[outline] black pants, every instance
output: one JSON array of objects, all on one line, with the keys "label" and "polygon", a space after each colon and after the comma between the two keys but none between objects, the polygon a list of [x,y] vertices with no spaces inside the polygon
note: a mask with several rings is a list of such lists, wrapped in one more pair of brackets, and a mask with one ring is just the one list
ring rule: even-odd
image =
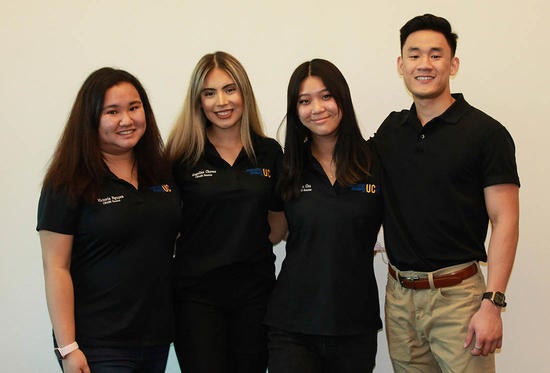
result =
[{"label": "black pants", "polygon": [[[82,351],[86,357],[91,372],[96,373],[161,373],[165,372],[169,351],[169,344],[163,346],[114,348],[106,347],[91,347],[81,346]],[[61,359],[59,363],[63,371]]]},{"label": "black pants", "polygon": [[375,365],[377,345],[377,330],[371,333],[351,336],[328,336],[310,335],[288,332],[274,328],[269,329],[269,373],[355,373],[372,372]]},{"label": "black pants", "polygon": [[242,270],[231,270],[220,272],[203,279],[191,286],[177,286],[175,298],[176,331],[175,350],[182,373],[265,373],[267,365],[267,329],[263,323],[268,300],[275,280]]}]

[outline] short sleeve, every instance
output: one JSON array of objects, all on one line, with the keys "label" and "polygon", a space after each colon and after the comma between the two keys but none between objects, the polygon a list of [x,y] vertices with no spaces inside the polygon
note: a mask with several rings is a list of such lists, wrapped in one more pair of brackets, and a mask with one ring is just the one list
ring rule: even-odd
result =
[{"label": "short sleeve", "polygon": [[78,203],[72,203],[62,191],[53,191],[51,188],[43,187],[38,204],[37,217],[37,231],[43,230],[47,230],[63,234],[75,234],[78,224],[80,216],[80,207]]},{"label": "short sleeve", "polygon": [[504,126],[500,125],[490,133],[485,145],[482,150],[483,174],[483,187],[500,184],[513,184],[520,185],[515,156],[515,146],[511,136]]}]

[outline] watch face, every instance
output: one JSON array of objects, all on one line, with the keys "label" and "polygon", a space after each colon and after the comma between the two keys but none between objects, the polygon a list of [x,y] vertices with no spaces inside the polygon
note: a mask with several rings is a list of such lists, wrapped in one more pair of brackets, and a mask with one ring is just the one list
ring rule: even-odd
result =
[{"label": "watch face", "polygon": [[504,294],[500,292],[496,292],[494,295],[494,300],[495,304],[502,306],[505,306],[505,296]]},{"label": "watch face", "polygon": [[55,356],[56,354],[57,359],[62,360],[63,358],[63,357],[60,352],[56,347],[54,350]]},{"label": "watch face", "polygon": [[484,292],[482,299],[487,299],[497,306],[502,307],[506,307],[505,294],[504,294],[500,292],[486,292],[485,294]]}]

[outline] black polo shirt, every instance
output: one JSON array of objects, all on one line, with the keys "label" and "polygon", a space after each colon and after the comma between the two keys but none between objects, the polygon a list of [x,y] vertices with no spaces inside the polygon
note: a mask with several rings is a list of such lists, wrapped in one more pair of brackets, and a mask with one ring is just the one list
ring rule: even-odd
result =
[{"label": "black polo shirt", "polygon": [[466,102],[461,94],[454,94],[455,102],[441,115],[422,126],[419,122],[414,104],[411,109],[391,113],[382,124],[374,137],[383,168],[382,179],[385,204],[384,230],[386,247],[391,262],[401,270],[431,271],[444,267],[475,260],[487,261],[484,243],[487,234],[488,220],[483,190],[490,185],[510,183],[519,185],[513,140],[507,130],[498,122]]},{"label": "black polo shirt", "polygon": [[110,173],[102,183],[100,195],[95,202],[70,203],[64,195],[44,188],[39,200],[37,230],[46,230],[74,236],[71,258],[70,271],[74,287],[74,308],[76,339],[81,346],[114,347],[165,345],[172,341],[173,327],[170,275],[175,240],[180,224],[181,214],[179,196],[173,183],[137,189]]},{"label": "black polo shirt", "polygon": [[274,261],[273,246],[268,238],[270,230],[267,219],[268,210],[275,211],[282,211],[282,203],[274,191],[282,157],[281,146],[274,140],[253,135],[253,144],[256,160],[251,160],[243,149],[232,166],[222,159],[212,144],[207,140],[204,154],[196,165],[192,167],[180,162],[175,165],[174,170],[175,179],[181,191],[183,214],[182,234],[177,243],[176,263],[177,267],[176,275],[191,280],[213,271],[235,265],[249,266],[253,271],[274,278]]},{"label": "black polo shirt", "polygon": [[268,309],[266,323],[271,326],[291,332],[318,335],[355,335],[377,330],[381,327],[378,293],[373,267],[373,250],[382,219],[382,200],[379,182],[375,176],[368,177],[362,182],[350,187],[332,186],[317,160],[310,154],[304,169],[300,197],[284,204],[289,226],[289,234],[286,246],[286,255]]}]

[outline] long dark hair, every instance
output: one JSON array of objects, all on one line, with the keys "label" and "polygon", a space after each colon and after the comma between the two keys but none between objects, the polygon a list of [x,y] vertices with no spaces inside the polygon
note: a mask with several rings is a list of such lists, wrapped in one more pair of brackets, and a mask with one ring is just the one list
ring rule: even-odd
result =
[{"label": "long dark hair", "polygon": [[284,200],[290,200],[299,196],[304,162],[311,142],[311,131],[300,122],[297,107],[300,86],[307,77],[314,76],[321,79],[334,98],[342,114],[342,118],[338,128],[338,137],[334,150],[333,159],[336,165],[336,179],[339,184],[345,186],[354,184],[360,181],[369,174],[372,158],[360,131],[353,106],[349,87],[343,75],[335,65],[325,59],[313,59],[298,66],[293,73],[288,84],[287,97],[286,129],[282,172],[279,183],[279,190]]},{"label": "long dark hair", "polygon": [[99,146],[98,129],[106,91],[110,88],[123,82],[131,83],[137,91],[144,107],[146,123],[146,131],[134,148],[135,159],[138,170],[139,184],[153,185],[161,182],[164,177],[168,176],[169,168],[164,155],[164,146],[146,91],[136,77],[126,71],[108,67],[104,67],[92,72],[84,82],[77,95],[63,132],[52,158],[50,165],[45,175],[43,185],[56,190],[62,189],[70,199],[75,200],[82,197],[87,200],[91,200],[99,194],[102,179],[107,172]]}]

